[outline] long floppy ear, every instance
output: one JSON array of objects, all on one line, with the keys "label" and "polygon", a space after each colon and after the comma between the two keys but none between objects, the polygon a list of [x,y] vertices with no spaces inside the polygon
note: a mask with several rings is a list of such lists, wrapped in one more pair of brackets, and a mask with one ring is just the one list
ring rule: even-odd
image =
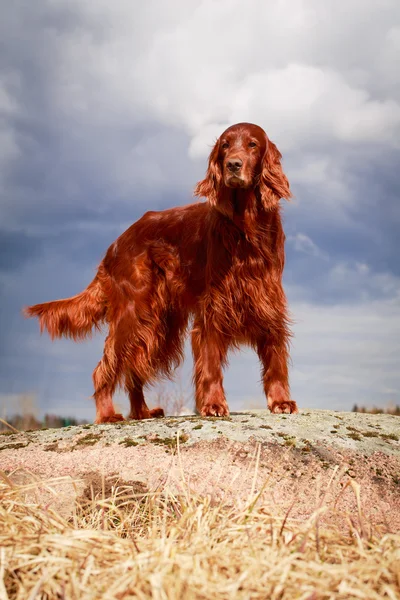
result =
[{"label": "long floppy ear", "polygon": [[218,195],[222,180],[222,172],[218,160],[220,143],[218,138],[209,157],[209,161],[205,179],[197,183],[193,195],[206,198],[211,206],[216,206],[218,202]]},{"label": "long floppy ear", "polygon": [[273,209],[278,203],[281,198],[289,199],[292,195],[290,189],[288,180],[282,170],[281,161],[282,156],[275,144],[268,139],[267,149],[262,162],[262,169],[259,186],[262,203],[265,209]]}]

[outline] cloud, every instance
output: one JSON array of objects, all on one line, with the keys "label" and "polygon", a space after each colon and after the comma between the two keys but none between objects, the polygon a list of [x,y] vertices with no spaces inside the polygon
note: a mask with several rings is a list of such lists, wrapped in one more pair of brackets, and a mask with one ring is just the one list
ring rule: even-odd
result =
[{"label": "cloud", "polygon": [[289,235],[287,238],[287,242],[292,245],[297,252],[301,252],[312,256],[325,259],[327,258],[324,252],[323,253],[308,235],[302,233],[298,233],[295,235]]},{"label": "cloud", "polygon": [[[153,126],[181,129],[190,139],[190,156],[205,158],[215,135],[231,122],[246,120],[260,122],[286,153],[317,149],[328,157],[340,143],[399,145],[400,107],[393,81],[399,80],[395,66],[398,32],[391,24],[399,11],[397,2],[387,0],[382,8],[371,1],[361,4],[355,0],[346,3],[346,14],[331,0],[322,4],[316,1],[294,5],[287,0],[275,4],[251,0],[244,11],[239,0],[172,2],[166,12],[154,1],[135,8],[124,0],[118,0],[108,7],[103,1],[93,6],[86,0],[44,5],[33,23],[43,36],[40,43],[35,31],[29,35],[36,49],[36,57],[42,61],[45,45],[52,56],[44,61],[48,70],[45,84],[60,133],[67,134],[67,143],[82,144],[81,151],[85,151],[85,140],[91,139],[91,151],[103,166],[107,160],[116,179],[124,189],[129,178],[113,152],[114,145],[125,145],[122,129]],[[139,164],[137,171],[132,163],[131,188],[138,174],[145,169],[135,148],[130,149]]]},{"label": "cloud", "polygon": [[377,300],[400,301],[400,277],[388,271],[377,271],[367,264],[355,261],[344,262],[335,260],[332,255],[322,254],[310,239],[294,238],[294,246],[298,252],[287,263],[285,278],[287,292],[291,301],[311,302],[323,306],[341,304],[362,306],[363,304]]},{"label": "cloud", "polygon": [[[396,83],[399,79],[395,64],[399,30],[392,26],[400,12],[396,2],[388,0],[383,5],[353,0],[347,3],[345,13],[331,0],[322,4],[315,1],[294,5],[287,0],[275,4],[250,0],[245,11],[239,1],[171,1],[167,10],[153,1],[134,8],[127,0],[117,0],[111,5],[99,0],[95,6],[87,0],[51,2],[44,1],[21,12],[17,6],[5,16],[1,33],[8,51],[7,75],[0,90],[0,106],[9,113],[2,146],[7,159],[2,176],[19,200],[4,204],[4,222],[20,226],[25,214],[31,223],[32,190],[40,195],[40,208],[54,216],[66,206],[81,207],[83,196],[93,212],[106,209],[112,200],[116,206],[142,203],[139,194],[154,198],[181,185],[182,203],[204,171],[204,160],[215,138],[228,124],[245,119],[261,123],[282,151],[296,198],[312,197],[323,186],[331,214],[346,215],[354,202],[352,170],[365,156],[376,157],[376,144],[395,149],[399,138],[400,112]],[[301,194],[302,186],[308,186],[308,196]]]},{"label": "cloud", "polygon": [[[397,63],[400,46],[400,4],[395,0],[348,0],[344,5],[333,0],[304,2],[252,0],[173,0],[165,4],[154,0],[133,5],[129,0],[40,0],[24,7],[16,3],[1,18],[0,33],[5,50],[0,57],[0,229],[2,257],[0,262],[2,353],[1,382],[5,394],[38,389],[44,406],[70,406],[80,414],[91,415],[91,405],[80,401],[92,393],[90,374],[101,354],[102,338],[78,347],[66,341],[53,344],[37,335],[36,323],[22,321],[19,311],[22,304],[71,295],[85,287],[109,244],[147,209],[161,209],[190,202],[192,189],[206,169],[206,158],[217,136],[232,122],[246,120],[260,123],[283,153],[283,163],[295,197],[284,209],[287,250],[285,281],[293,314],[299,320],[294,349],[293,389],[301,404],[344,403],[347,385],[358,402],[387,399],[383,390],[400,390],[391,363],[398,354],[397,329],[400,267],[397,259],[400,217],[399,192],[400,77]],[[237,409],[246,398],[263,402],[255,356],[246,352],[234,358],[226,379],[228,395]],[[189,379],[190,360],[184,371]]]},{"label": "cloud", "polygon": [[386,406],[391,402],[398,402],[400,387],[400,377],[398,367],[398,358],[400,350],[400,306],[397,299],[368,301],[360,305],[348,305],[341,303],[334,306],[325,306],[302,303],[291,305],[296,319],[294,349],[292,353],[293,366],[292,375],[293,394],[303,406],[349,410],[352,404]]},{"label": "cloud", "polygon": [[[270,137],[279,139],[280,148],[285,152],[294,151],[299,148],[305,149],[320,148],[328,138],[335,142],[367,143],[389,143],[397,148],[400,128],[400,105],[394,100],[377,101],[371,99],[367,91],[347,83],[341,75],[330,70],[307,65],[291,64],[286,67],[250,74],[240,83],[226,101],[224,114],[229,116],[228,121],[233,122],[254,120],[265,124]],[[193,146],[198,146],[200,155],[204,156],[205,143],[201,149],[199,140],[194,139]],[[213,108],[210,101],[210,113],[200,121],[209,121],[212,117]],[[204,131],[199,131],[198,135],[204,139]]]}]

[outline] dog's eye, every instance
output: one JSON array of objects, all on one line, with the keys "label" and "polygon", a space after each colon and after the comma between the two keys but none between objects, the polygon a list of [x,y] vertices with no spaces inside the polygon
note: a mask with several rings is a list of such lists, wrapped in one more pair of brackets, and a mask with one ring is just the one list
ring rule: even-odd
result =
[{"label": "dog's eye", "polygon": [[229,143],[225,142],[222,144],[222,149],[227,149],[229,147]]},{"label": "dog's eye", "polygon": [[254,142],[250,142],[248,145],[253,148],[257,146],[258,145]]}]

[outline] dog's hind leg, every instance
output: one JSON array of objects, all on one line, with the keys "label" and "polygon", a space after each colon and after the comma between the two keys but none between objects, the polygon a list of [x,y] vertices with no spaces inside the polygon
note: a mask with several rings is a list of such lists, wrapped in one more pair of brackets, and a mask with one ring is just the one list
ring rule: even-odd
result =
[{"label": "dog's hind leg", "polygon": [[108,314],[110,333],[106,343],[104,355],[94,374],[97,422],[110,422],[122,419],[122,415],[116,415],[112,401],[112,395],[117,385],[124,383],[129,396],[131,408],[129,418],[139,419],[164,416],[161,408],[151,410],[147,407],[143,394],[143,386],[152,381],[159,375],[170,376],[182,357],[183,335],[187,324],[188,312],[176,307],[180,289],[174,278],[178,270],[179,264],[172,251],[162,244],[151,248],[151,257],[144,256],[136,262],[133,280],[123,279],[114,284],[113,293]]},{"label": "dog's hind leg", "polygon": [[114,336],[110,335],[106,338],[103,357],[98,364],[93,373],[93,381],[95,390],[94,395],[96,406],[96,416],[95,423],[111,423],[124,420],[123,416],[115,412],[112,397],[119,380],[121,367],[117,358],[114,347]]}]

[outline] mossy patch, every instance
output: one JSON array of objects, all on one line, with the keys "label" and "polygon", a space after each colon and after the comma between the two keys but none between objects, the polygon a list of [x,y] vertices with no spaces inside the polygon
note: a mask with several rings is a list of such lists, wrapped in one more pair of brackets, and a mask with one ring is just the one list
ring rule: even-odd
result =
[{"label": "mossy patch", "polygon": [[24,448],[28,446],[30,442],[24,443],[25,442],[20,442],[18,443],[8,444],[4,446],[0,447],[0,451],[10,449],[15,449]]},{"label": "mossy patch", "polygon": [[170,419],[165,421],[165,425],[169,427],[176,427],[179,423],[179,421],[175,419]]},{"label": "mossy patch", "polygon": [[276,435],[277,435],[282,438],[283,438],[285,446],[292,447],[296,446],[296,437],[293,436],[283,432],[277,432]]},{"label": "mossy patch", "polygon": [[361,441],[362,438],[361,437],[358,432],[350,432],[348,435],[348,437],[356,441]]},{"label": "mossy patch", "polygon": [[102,437],[102,433],[95,434],[91,433],[90,433],[76,441],[75,448],[74,447],[75,450],[77,446],[92,446],[96,444]]},{"label": "mossy patch", "polygon": [[285,438],[285,440],[284,445],[288,447],[295,447],[296,445],[296,438],[294,437],[289,437],[289,436]]},{"label": "mossy patch", "polygon": [[132,447],[140,445],[138,444],[140,443],[128,437],[118,443],[120,444],[118,445],[123,445],[126,447]]},{"label": "mossy patch", "polygon": [[385,440],[390,440],[397,441],[399,440],[399,436],[396,436],[398,435],[392,433],[388,434],[381,433],[380,436],[380,437]]},{"label": "mossy patch", "polygon": [[200,423],[198,424],[192,428],[194,429],[192,430],[198,430],[202,429],[203,425],[204,424]]},{"label": "mossy patch", "polygon": [[[174,449],[177,447],[177,439],[178,435],[170,438],[162,438],[157,436],[157,437],[151,439],[150,441],[155,444],[160,445],[161,445]],[[181,444],[185,443],[188,441],[189,437],[186,433],[182,432],[179,434],[179,443]]]}]

